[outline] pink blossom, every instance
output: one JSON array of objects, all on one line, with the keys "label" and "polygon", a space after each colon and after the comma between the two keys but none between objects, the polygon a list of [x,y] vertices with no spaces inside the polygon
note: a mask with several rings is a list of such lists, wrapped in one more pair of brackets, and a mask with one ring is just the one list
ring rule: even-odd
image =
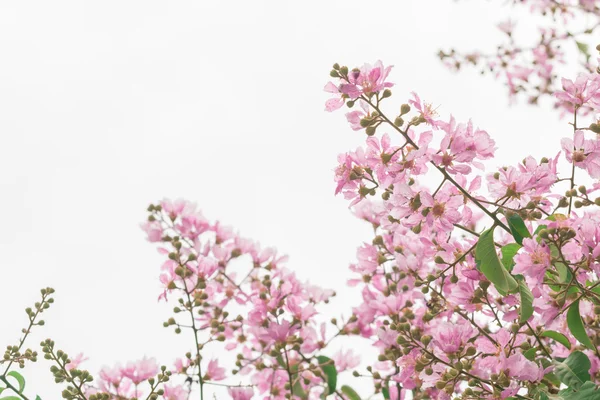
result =
[{"label": "pink blossom", "polygon": [[163,398],[166,400],[187,400],[190,393],[181,386],[175,386],[167,384],[164,387],[164,391]]},{"label": "pink blossom", "polygon": [[515,257],[514,256],[515,265],[512,272],[514,274],[523,274],[527,279],[528,284],[536,286],[542,283],[545,272],[550,264],[550,249],[542,243],[538,243],[535,239],[525,238],[523,241],[523,247]]},{"label": "pink blossom", "polygon": [[325,104],[325,110],[331,112],[336,110],[340,108],[344,105],[344,98],[340,96],[343,95],[342,94],[338,87],[334,83],[330,82],[326,84],[324,90],[327,92],[336,94],[340,95],[337,97],[332,99],[328,99]]},{"label": "pink blossom", "polygon": [[562,86],[563,90],[555,92],[555,96],[560,100],[570,104],[574,107],[580,107],[589,103],[592,106],[597,107],[600,103],[600,79],[597,75],[585,74],[581,74],[574,82],[564,78],[562,80]]},{"label": "pink blossom", "polygon": [[219,367],[217,359],[212,359],[209,363],[205,374],[204,379],[208,381],[217,381],[221,380],[226,379],[225,368]]},{"label": "pink blossom", "polygon": [[351,128],[356,131],[364,129],[360,122],[364,118],[370,116],[369,109],[367,103],[361,100],[358,103],[361,109],[352,111],[346,114],[346,118],[351,125]]},{"label": "pink blossom", "polygon": [[148,241],[153,242],[160,242],[163,236],[163,230],[160,222],[156,221],[148,221],[140,225],[141,227],[147,234]]},{"label": "pink blossom", "polygon": [[230,387],[229,389],[228,387],[228,392],[232,399],[233,400],[251,400],[254,394],[254,392],[252,388]]},{"label": "pink blossom", "polygon": [[457,323],[443,322],[437,325],[433,333],[433,339],[435,340],[436,346],[444,352],[449,354],[454,353],[464,348],[468,340],[474,336],[476,332],[470,324],[462,323]]},{"label": "pink blossom", "polygon": [[392,66],[384,67],[381,61],[377,61],[373,66],[369,64],[365,64],[359,69],[354,69],[348,73],[348,83],[342,83],[339,87],[340,91],[345,94],[351,99],[355,99],[364,94],[368,96],[380,92],[385,88],[392,87],[394,84],[386,81]]},{"label": "pink blossom", "polygon": [[65,367],[67,370],[78,369],[79,365],[83,362],[89,359],[90,358],[84,357],[83,353],[78,353],[75,357],[70,359],[69,363],[66,364]]},{"label": "pink blossom", "polygon": [[122,376],[129,378],[133,383],[137,385],[142,382],[150,378],[155,376],[158,372],[159,368],[154,358],[147,359],[145,356],[144,358],[136,362],[131,362],[121,369]]},{"label": "pink blossom", "polygon": [[567,138],[563,138],[561,141],[562,147],[565,152],[565,155],[568,161],[572,163],[574,162],[577,167],[584,169],[594,178],[600,178],[600,150],[598,140],[586,140],[583,131],[579,130],[574,133],[574,140]]},{"label": "pink blossom", "polygon": [[337,371],[340,372],[351,369],[356,368],[360,363],[360,356],[354,354],[351,348],[346,350],[341,350],[334,354],[332,358],[334,360]]},{"label": "pink blossom", "polygon": [[424,120],[426,122],[430,125],[436,127],[438,126],[438,121],[434,119],[437,115],[436,111],[431,104],[426,103],[422,103],[421,99],[416,93],[412,92],[413,99],[408,102],[413,106],[419,111],[420,115]]}]

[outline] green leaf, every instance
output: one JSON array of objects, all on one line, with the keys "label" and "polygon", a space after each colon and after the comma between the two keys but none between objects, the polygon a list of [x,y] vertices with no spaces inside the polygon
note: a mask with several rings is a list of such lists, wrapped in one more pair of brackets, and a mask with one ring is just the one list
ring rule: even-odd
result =
[{"label": "green leaf", "polygon": [[526,226],[522,218],[518,214],[514,214],[507,219],[507,220],[512,234],[516,242],[521,246],[524,238],[530,238],[531,235]]},{"label": "green leaf", "polygon": [[579,351],[572,352],[567,359],[561,363],[557,363],[553,373],[559,378],[559,380],[570,388],[577,390],[586,382],[590,380],[589,370],[591,366],[590,360],[588,358],[585,354]]},{"label": "green leaf", "polygon": [[518,251],[522,246],[517,243],[511,243],[506,245],[501,248],[502,259],[502,263],[506,269],[510,272],[515,264],[514,257]]},{"label": "green leaf", "polygon": [[549,330],[542,332],[540,336],[543,337],[547,337],[553,339],[558,342],[565,346],[566,348],[571,349],[571,344],[567,337],[563,334],[555,331]]},{"label": "green leaf", "polygon": [[579,51],[586,57],[586,61],[588,61],[590,59],[591,55],[589,51],[589,46],[588,44],[577,41],[575,42]]},{"label": "green leaf", "polygon": [[382,394],[383,394],[385,400],[390,400],[390,398],[389,389],[386,387],[385,386],[382,390]]},{"label": "green leaf", "polygon": [[25,380],[23,376],[19,373],[15,371],[11,371],[6,374],[8,376],[10,376],[16,379],[18,383],[19,389],[18,388],[18,393],[23,393],[23,391],[25,387]]},{"label": "green leaf", "polygon": [[4,397],[0,398],[0,400],[22,400],[22,398],[21,397],[11,396],[7,396],[9,397]]},{"label": "green leaf", "polygon": [[523,353],[524,357],[531,361],[533,361],[535,357],[537,350],[537,348],[536,347],[532,347]]},{"label": "green leaf", "polygon": [[509,292],[513,292],[517,290],[519,286],[517,282],[510,274],[500,261],[496,252],[493,237],[493,228],[482,233],[476,247],[476,257],[479,262],[480,270],[490,282],[492,282],[501,294],[505,294]]},{"label": "green leaf", "polygon": [[519,276],[518,282],[519,286],[519,290],[521,301],[521,306],[519,310],[519,323],[524,324],[532,316],[534,311],[533,306],[533,295],[527,285],[523,277]]},{"label": "green leaf", "polygon": [[349,400],[361,400],[359,396],[354,389],[346,385],[344,385],[341,387],[341,391],[348,399]]},{"label": "green leaf", "polygon": [[34,400],[43,400],[38,396],[40,395],[36,395],[36,399]]},{"label": "green leaf", "polygon": [[595,348],[592,342],[588,336],[586,332],[580,315],[579,306],[579,299],[571,304],[567,313],[567,323],[570,330],[573,335],[580,343],[584,345],[590,349],[595,350]]},{"label": "green leaf", "polygon": [[579,389],[569,388],[563,390],[559,392],[559,398],[563,400],[600,400],[600,390],[593,382],[589,381],[583,384]]},{"label": "green leaf", "polygon": [[561,382],[558,378],[554,373],[547,373],[544,375],[544,379],[548,381],[557,387],[560,387],[561,383]]},{"label": "green leaf", "polygon": [[319,363],[321,368],[325,374],[327,378],[328,390],[328,394],[332,394],[336,392],[337,378],[337,371],[335,367],[334,361],[327,357],[323,356],[318,356],[317,359]]}]

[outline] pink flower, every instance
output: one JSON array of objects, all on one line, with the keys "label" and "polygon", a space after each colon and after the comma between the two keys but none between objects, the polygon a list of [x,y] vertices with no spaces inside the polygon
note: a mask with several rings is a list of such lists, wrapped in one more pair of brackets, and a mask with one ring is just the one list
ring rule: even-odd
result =
[{"label": "pink flower", "polygon": [[156,221],[148,221],[140,225],[143,230],[147,233],[147,237],[148,241],[153,242],[160,242],[163,236],[163,230],[160,222]]},{"label": "pink flower", "polygon": [[174,372],[181,373],[185,373],[191,364],[191,360],[187,358],[183,359],[179,358],[177,358],[174,363]]},{"label": "pink flower", "polygon": [[474,159],[484,160],[493,157],[495,148],[495,142],[489,136],[487,132],[479,129],[474,129],[471,120],[466,124],[457,124],[452,116],[449,123],[439,123],[439,126],[447,133],[440,144],[440,152],[433,155],[433,159],[436,164],[444,168],[451,173],[467,174],[471,172],[470,164],[475,166],[480,169],[483,169],[483,165]]},{"label": "pink flower", "polygon": [[435,341],[436,346],[444,352],[450,354],[463,349],[469,339],[471,338],[476,334],[476,330],[469,324],[465,323],[458,323],[442,322],[436,326],[432,336]]},{"label": "pink flower", "polygon": [[600,79],[597,75],[585,74],[580,74],[574,82],[564,78],[562,80],[562,91],[558,91],[554,94],[558,99],[570,104],[574,107],[580,107],[588,103],[593,106],[597,107],[600,103]]},{"label": "pink flower", "polygon": [[164,391],[163,398],[166,400],[187,400],[189,395],[188,391],[181,386],[172,386],[167,383],[164,387]]},{"label": "pink flower", "polygon": [[356,131],[364,129],[359,122],[364,118],[370,116],[369,109],[367,103],[361,100],[360,99],[359,103],[361,110],[355,110],[346,114],[346,118],[351,125],[351,128]]},{"label": "pink flower", "polygon": [[326,84],[324,90],[327,92],[337,94],[339,95],[339,97],[327,100],[325,104],[325,110],[331,112],[336,110],[342,107],[345,102],[343,97],[341,97],[342,94],[337,86],[334,83],[330,82]]},{"label": "pink flower", "polygon": [[68,370],[77,369],[81,363],[89,359],[82,354],[84,353],[80,353],[75,356],[75,357],[70,359],[70,362],[64,367]]},{"label": "pink flower", "polygon": [[159,369],[157,364],[154,358],[148,359],[145,356],[143,359],[136,362],[130,362],[123,368],[121,370],[122,375],[130,379],[133,383],[137,385],[142,382],[154,376],[158,373]]},{"label": "pink flower", "polygon": [[561,143],[566,157],[569,162],[574,162],[577,167],[584,169],[594,178],[600,178],[600,147],[597,140],[586,140],[583,131],[577,130],[574,135],[574,140],[567,138],[562,138]]},{"label": "pink flower", "polygon": [[434,119],[437,115],[436,109],[433,109],[432,105],[427,103],[422,103],[420,97],[414,92],[412,92],[413,98],[412,100],[409,100],[409,103],[416,108],[419,112],[421,117],[430,125],[436,127],[438,126],[438,121]]},{"label": "pink flower", "polygon": [[526,278],[530,287],[534,287],[542,283],[545,272],[550,265],[550,250],[544,243],[538,243],[535,239],[525,238],[523,241],[523,247],[515,257],[514,256],[515,265],[512,272],[514,274],[523,274]]},{"label": "pink flower", "polygon": [[233,400],[251,400],[254,394],[254,392],[252,388],[231,387],[232,388],[228,388],[228,392],[232,399]]},{"label": "pink flower", "polygon": [[337,371],[340,372],[351,369],[356,368],[360,363],[360,356],[354,354],[352,350],[349,349],[345,351],[341,350],[334,354],[332,358],[334,360]]},{"label": "pink flower", "polygon": [[339,86],[339,90],[351,99],[355,99],[364,94],[368,96],[379,92],[388,87],[392,87],[393,83],[387,82],[385,81],[391,70],[392,66],[384,67],[381,61],[377,61],[374,66],[365,63],[361,69],[355,69],[349,72],[348,75],[349,82],[343,83]]},{"label": "pink flower", "polygon": [[497,24],[498,29],[510,36],[512,33],[515,27],[515,22],[511,20],[508,20]]},{"label": "pink flower", "polygon": [[427,224],[437,231],[450,232],[453,228],[453,224],[458,223],[461,219],[461,215],[458,210],[464,204],[464,198],[459,195],[453,195],[441,189],[433,199],[432,195],[424,191],[421,194],[421,202],[424,208],[428,208],[429,210],[426,217]]},{"label": "pink flower", "polygon": [[218,360],[214,359],[210,361],[209,361],[208,365],[207,370],[204,377],[205,380],[216,381],[222,380],[226,378],[225,372],[224,368],[219,367],[218,362]]}]

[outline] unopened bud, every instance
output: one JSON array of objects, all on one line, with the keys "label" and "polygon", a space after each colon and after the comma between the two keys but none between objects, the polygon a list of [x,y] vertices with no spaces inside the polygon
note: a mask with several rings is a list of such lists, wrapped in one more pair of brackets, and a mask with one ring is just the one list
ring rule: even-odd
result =
[{"label": "unopened bud", "polygon": [[599,132],[600,134],[600,125],[596,123],[592,123],[591,125],[590,123],[589,129],[593,132],[598,134]]}]

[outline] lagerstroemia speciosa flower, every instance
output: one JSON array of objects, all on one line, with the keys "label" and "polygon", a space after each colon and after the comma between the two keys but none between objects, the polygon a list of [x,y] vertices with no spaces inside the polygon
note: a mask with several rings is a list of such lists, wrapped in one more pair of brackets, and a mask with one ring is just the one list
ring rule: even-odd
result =
[{"label": "lagerstroemia speciosa flower", "polygon": [[[526,399],[599,399],[600,387],[600,197],[596,194],[600,188],[600,119],[600,77],[593,71],[588,47],[576,44],[586,57],[586,72],[556,84],[556,66],[565,60],[559,44],[595,30],[596,26],[579,33],[566,29],[541,27],[539,42],[526,50],[515,43],[518,24],[511,20],[498,25],[508,42],[491,55],[442,52],[439,56],[455,69],[466,63],[485,66],[508,84],[511,95],[526,93],[533,104],[542,96],[553,94],[557,110],[572,121],[554,153],[540,159],[525,155],[520,164],[494,165],[496,141],[472,120],[458,120],[412,92],[399,107],[390,105],[393,69],[379,61],[354,68],[334,64],[325,90],[330,96],[324,108],[331,112],[347,106],[346,119],[354,134],[364,135],[363,145],[339,155],[333,175],[335,195],[343,195],[355,216],[371,226],[374,237],[360,245],[344,279],[357,298],[352,304],[336,304],[335,315],[325,314],[325,304],[336,301],[334,290],[301,279],[286,266],[287,257],[244,237],[231,228],[205,217],[191,201],[165,199],[149,206],[147,220],[140,225],[150,243],[157,246],[162,263],[157,272],[157,299],[172,306],[173,314],[163,325],[191,341],[191,347],[168,367],[147,356],[136,361],[102,368],[94,381],[81,367],[86,360],[81,353],[71,359],[48,339],[42,344],[45,357],[57,363],[52,369],[56,382],[67,382],[64,399],[106,400],[161,399],[169,400],[204,399],[208,387],[222,389],[222,396],[236,400],[267,399],[285,400],[428,399]],[[600,16],[600,0],[526,0],[520,2],[535,12],[568,21],[575,15]],[[3,362],[21,362],[36,355],[9,346]],[[28,308],[32,327],[37,313]],[[46,300],[35,307],[42,310],[51,303]],[[361,346],[340,343],[344,337]]]}]

